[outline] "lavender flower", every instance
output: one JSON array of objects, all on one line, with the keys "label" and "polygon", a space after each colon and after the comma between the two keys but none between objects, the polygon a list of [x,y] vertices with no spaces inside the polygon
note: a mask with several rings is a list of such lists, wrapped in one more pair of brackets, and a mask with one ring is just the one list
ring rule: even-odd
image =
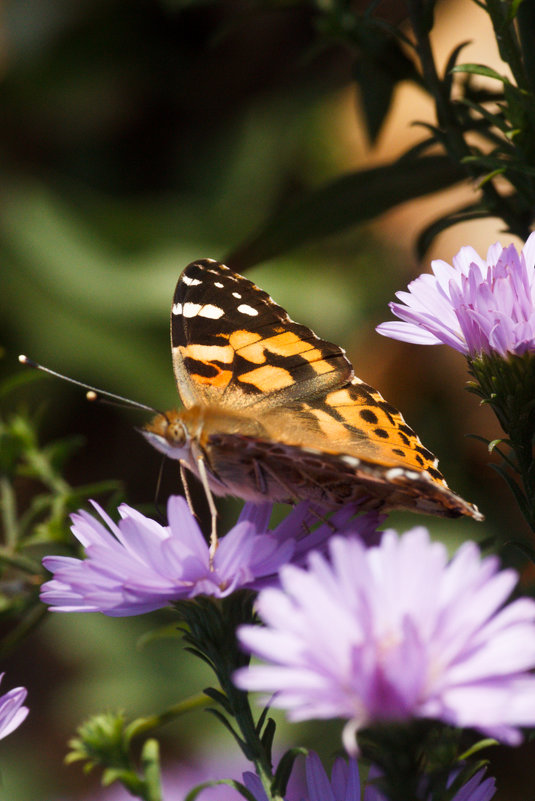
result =
[{"label": "lavender flower", "polygon": [[[246,504],[236,525],[221,539],[211,565],[208,546],[197,523],[183,498],[174,495],[168,502],[168,527],[163,526],[126,505],[119,508],[122,520],[116,525],[98,505],[93,504],[108,527],[83,510],[73,515],[72,531],[85,548],[86,560],[60,556],[45,556],[43,563],[55,576],[41,588],[41,599],[56,611],[71,612],[102,612],[110,616],[126,616],[140,614],[161,608],[174,601],[191,598],[201,594],[223,597],[240,588],[258,589],[277,582],[277,570],[287,562],[300,563],[311,548],[324,548],[333,528],[325,523],[310,531],[308,526],[316,521],[306,503],[297,506],[275,530],[268,530],[271,505]],[[353,523],[350,519],[355,509],[348,508],[338,511],[331,519],[332,525],[341,530],[349,528],[371,539],[379,516],[369,513]]]},{"label": "lavender flower", "polygon": [[[484,778],[485,770],[484,768],[474,774],[468,782],[462,786],[451,801],[490,801],[494,796],[496,792],[495,778],[491,777]],[[453,775],[450,780],[453,781]]]},{"label": "lavender flower", "polygon": [[[306,796],[299,795],[301,801],[349,801],[388,801],[388,799],[377,787],[375,781],[381,774],[372,764],[363,793],[361,795],[361,784],[357,759],[351,758],[347,761],[340,757],[334,762],[330,780],[317,754],[311,750],[306,758]],[[485,768],[475,774],[455,795],[451,801],[490,801],[495,793],[495,780],[490,777],[484,779]],[[258,801],[268,801],[257,776],[247,772],[243,777],[244,783]],[[291,801],[295,796],[290,794],[285,801]],[[455,777],[455,773],[451,773],[449,785]]]},{"label": "lavender flower", "polygon": [[504,742],[515,745],[522,740],[518,726],[535,725],[535,676],[527,673],[535,664],[535,601],[521,598],[501,608],[515,585],[516,575],[512,570],[499,571],[496,557],[481,558],[476,544],[467,541],[449,563],[444,545],[430,542],[428,531],[418,526],[400,538],[393,530],[386,531],[378,547],[367,549],[357,539],[334,537],[330,543],[330,563],[323,555],[310,554],[307,570],[287,565],[280,572],[281,588],[266,589],[259,595],[257,607],[266,627],[244,626],[238,632],[243,647],[269,663],[238,670],[234,680],[243,689],[273,693],[272,705],[286,709],[291,720],[340,717],[347,720],[343,738],[347,751],[355,752],[355,731],[375,721],[399,721],[415,717],[434,718],[459,727],[473,727]]},{"label": "lavender flower", "polygon": [[429,345],[444,343],[472,357],[487,353],[496,353],[504,358],[509,353],[521,355],[535,348],[535,232],[526,241],[520,256],[513,244],[504,249],[498,242],[490,247],[485,262],[472,247],[463,247],[453,259],[453,267],[441,260],[435,260],[431,264],[434,275],[423,274],[409,284],[409,292],[396,292],[401,303],[390,303],[390,309],[404,322],[386,322],[376,327],[379,333],[399,340]]},{"label": "lavender flower", "polygon": [[[0,740],[12,733],[25,719],[29,711],[28,707],[22,706],[27,694],[27,690],[23,687],[17,687],[0,696]],[[0,683],[5,674],[3,672],[0,676]]]},{"label": "lavender flower", "polygon": [[[361,801],[361,787],[358,764],[356,760],[352,758],[347,761],[341,758],[335,760],[330,780],[316,752],[310,751],[306,759],[306,786],[305,795],[301,791],[297,797],[294,790],[285,796],[285,801],[298,801],[326,801]],[[257,801],[267,801],[267,796],[257,775],[248,772],[243,775],[244,784]],[[369,785],[365,790],[362,801],[387,801],[373,786]],[[372,767],[370,772],[372,778],[376,775]]]}]

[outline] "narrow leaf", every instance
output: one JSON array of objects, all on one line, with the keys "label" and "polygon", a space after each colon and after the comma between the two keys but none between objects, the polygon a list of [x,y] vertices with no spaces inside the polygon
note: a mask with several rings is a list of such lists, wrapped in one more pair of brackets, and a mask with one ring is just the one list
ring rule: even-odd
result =
[{"label": "narrow leaf", "polygon": [[233,270],[242,271],[255,264],[265,261],[311,240],[340,232],[349,226],[366,222],[405,201],[440,190],[462,180],[466,174],[461,166],[453,164],[446,156],[436,155],[412,159],[401,159],[392,164],[366,169],[345,175],[312,192],[277,212],[252,239],[242,244],[226,258],[226,262]]},{"label": "narrow leaf", "polygon": [[426,227],[420,234],[417,241],[416,247],[417,257],[422,260],[426,252],[437,235],[448,228],[462,222],[486,218],[489,216],[489,212],[478,204],[471,204],[436,220]]},{"label": "narrow leaf", "polygon": [[498,741],[491,738],[487,738],[477,742],[473,745],[461,755],[460,754],[459,761],[464,761],[472,757],[473,755],[486,748],[499,745]]},{"label": "narrow leaf", "polygon": [[500,465],[490,464],[491,468],[500,475],[509,487],[515,498],[521,511],[527,522],[531,525],[531,518],[529,505],[523,492],[516,482]]},{"label": "narrow leaf", "polygon": [[271,717],[267,722],[267,723],[261,738],[261,742],[269,759],[271,760],[272,747],[276,729],[276,725],[274,720]]},{"label": "narrow leaf", "polygon": [[455,66],[451,71],[455,73],[466,73],[478,75],[495,79],[504,84],[509,84],[510,82],[506,76],[502,75],[495,70],[485,65],[470,63]]},{"label": "narrow leaf", "polygon": [[284,796],[286,789],[295,761],[298,756],[307,756],[308,752],[307,749],[300,747],[296,747],[287,751],[280,760],[276,770],[273,785],[274,789]]},{"label": "narrow leaf", "polygon": [[215,780],[205,782],[192,789],[185,798],[184,801],[195,801],[203,790],[209,787],[214,787],[220,785],[226,785],[232,787],[236,790],[248,801],[256,801],[255,797],[247,789],[243,784],[235,780],[227,779]]}]

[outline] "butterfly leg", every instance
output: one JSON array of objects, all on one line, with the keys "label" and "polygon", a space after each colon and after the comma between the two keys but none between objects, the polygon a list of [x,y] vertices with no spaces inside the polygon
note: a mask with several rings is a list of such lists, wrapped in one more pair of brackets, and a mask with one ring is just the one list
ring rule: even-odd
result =
[{"label": "butterfly leg", "polygon": [[253,460],[252,464],[253,466],[256,487],[259,492],[264,495],[267,495],[268,491],[268,486],[265,474],[261,464],[257,460]]},{"label": "butterfly leg", "polygon": [[185,496],[190,512],[197,518],[194,508],[189,487],[189,484],[186,470],[186,466],[183,460],[179,460],[179,465],[180,477],[184,490]]},{"label": "butterfly leg", "polygon": [[218,546],[217,527],[217,510],[210,487],[204,459],[201,455],[197,455],[197,464],[199,477],[203,486],[208,503],[211,516],[210,554],[210,567],[212,567],[214,557]]},{"label": "butterfly leg", "polygon": [[257,483],[257,487],[262,493],[267,495],[269,489],[266,474],[272,478],[287,494],[287,498],[279,501],[291,504],[296,504],[299,500],[298,496],[293,492],[291,487],[284,481],[280,475],[276,472],[267,464],[260,465],[255,459],[254,464],[255,478]]}]

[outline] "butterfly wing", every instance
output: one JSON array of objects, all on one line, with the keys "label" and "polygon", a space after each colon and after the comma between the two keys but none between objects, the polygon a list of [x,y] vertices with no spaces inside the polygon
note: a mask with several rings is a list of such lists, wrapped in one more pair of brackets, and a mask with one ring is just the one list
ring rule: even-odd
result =
[{"label": "butterfly wing", "polygon": [[266,496],[279,500],[306,497],[331,506],[368,497],[372,504],[379,502],[386,508],[407,508],[445,515],[467,514],[480,519],[479,511],[450,490],[438,468],[438,461],[406,423],[400,412],[383,398],[379,392],[356,377],[343,349],[316,336],[312,330],[295,322],[267,294],[250,281],[214,260],[202,260],[191,263],[181,274],[175,291],[171,319],[173,365],[180,395],[186,409],[203,409],[203,428],[207,462],[231,494],[260,499]]},{"label": "butterfly wing", "polygon": [[182,273],[176,286],[171,317],[171,339],[174,370],[180,396],[186,409],[196,405],[224,407],[236,410],[254,406],[257,413],[262,406],[287,405],[315,395],[323,395],[331,388],[342,386],[353,378],[352,367],[341,348],[316,336],[310,329],[291,320],[285,311],[251,281],[233,272],[223,264],[207,259],[191,263]]}]

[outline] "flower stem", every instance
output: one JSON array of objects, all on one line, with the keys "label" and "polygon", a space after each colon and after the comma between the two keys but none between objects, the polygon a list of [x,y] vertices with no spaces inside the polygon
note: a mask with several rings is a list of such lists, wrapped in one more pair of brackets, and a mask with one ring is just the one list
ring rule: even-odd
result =
[{"label": "flower stem", "polygon": [[147,734],[176,719],[196,709],[205,708],[213,703],[201,692],[167,708],[164,712],[135,720],[128,728],[129,737],[135,737]]},{"label": "flower stem", "polygon": [[[239,625],[252,622],[254,618],[253,607],[254,593],[241,591],[219,601],[208,597],[200,597],[194,601],[179,602],[175,606],[188,627],[184,635],[190,651],[208,663],[217,677],[221,690],[211,689],[205,692],[218,703],[218,709],[213,712],[232,732],[244,754],[254,765],[269,801],[284,801],[283,797],[273,788],[274,778],[271,762],[269,739],[262,736],[263,722],[259,725],[255,721],[249,702],[247,693],[237,688],[232,680],[235,671],[248,663],[249,657],[240,650],[236,638],[236,630]],[[238,732],[232,725],[228,718],[235,720]]]},{"label": "flower stem", "polygon": [[492,23],[500,55],[503,61],[509,65],[517,85],[520,89],[529,90],[529,85],[523,63],[521,50],[514,24],[514,19],[510,17],[510,3],[505,3],[501,0],[486,0],[485,6]]},{"label": "flower stem", "polygon": [[[535,437],[535,354],[529,352],[520,356],[511,354],[505,359],[497,355],[482,354],[476,358],[468,357],[469,372],[474,376],[475,382],[469,388],[491,406],[502,428],[508,437],[508,443],[515,457],[515,469],[522,483],[523,492],[517,484],[521,511],[531,528],[535,533],[535,463],[533,457],[533,445]],[[511,488],[516,493],[514,486],[508,481]]]}]

